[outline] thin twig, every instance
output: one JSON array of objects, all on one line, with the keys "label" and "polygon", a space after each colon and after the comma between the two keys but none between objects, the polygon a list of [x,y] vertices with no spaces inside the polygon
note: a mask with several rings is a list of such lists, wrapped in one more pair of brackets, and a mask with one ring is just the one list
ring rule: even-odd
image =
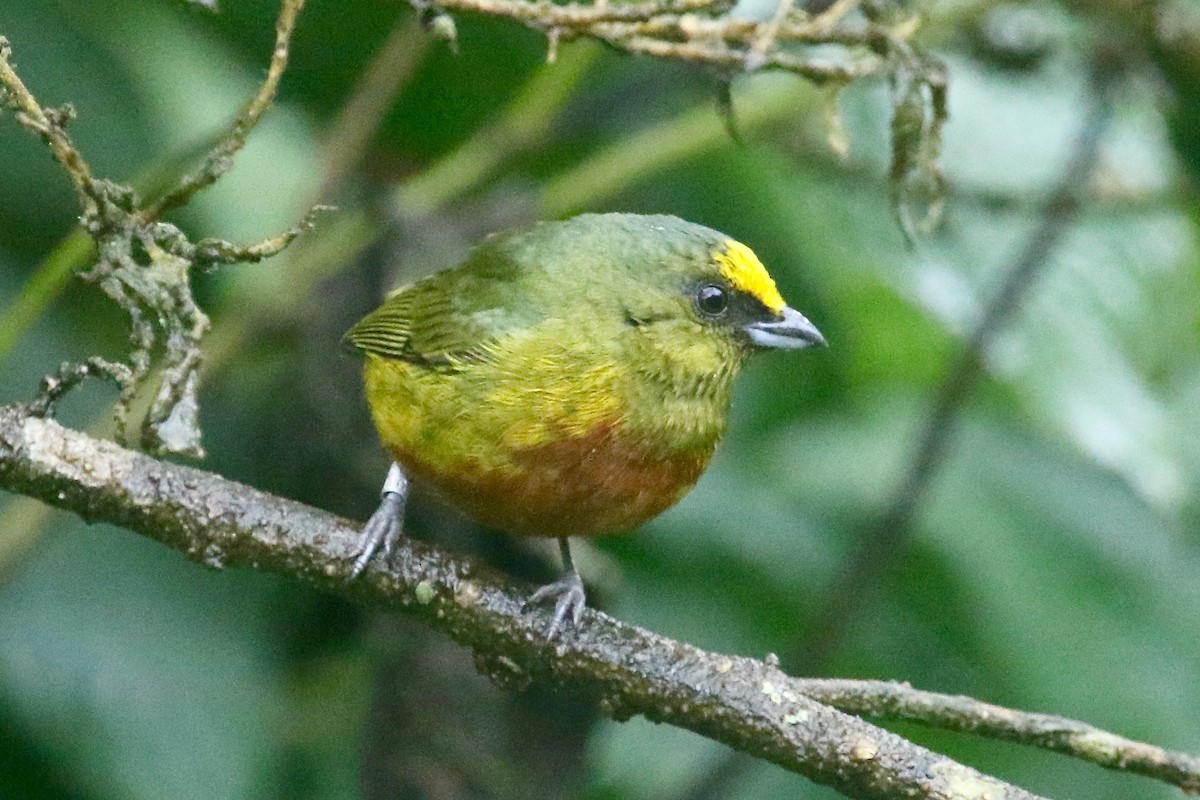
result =
[{"label": "thin twig", "polygon": [[859,0],[836,0],[826,9],[815,16],[812,21],[812,27],[817,31],[818,35],[823,32],[828,32],[859,4]]},{"label": "thin twig", "polygon": [[[809,19],[793,7],[791,0],[782,0],[777,17],[767,22],[725,17],[710,17],[655,2],[618,3],[601,5],[569,4],[560,5],[542,0],[440,0],[436,5],[440,11],[468,12],[509,19],[563,40],[591,36],[627,52],[745,71],[772,68],[793,72],[816,82],[844,82],[882,69],[887,63],[868,50],[890,49],[899,39],[900,34],[873,22],[852,27],[829,23],[820,17]],[[836,63],[824,58],[809,58],[782,47],[789,44],[832,44],[857,49]]]},{"label": "thin twig", "polygon": [[759,32],[758,38],[753,41],[746,55],[745,64],[746,71],[752,71],[758,69],[766,63],[766,53],[774,46],[780,28],[794,7],[795,0],[778,0],[775,11],[771,19]]},{"label": "thin twig", "polygon": [[798,682],[763,661],[716,654],[621,623],[589,609],[577,629],[558,642],[545,639],[548,611],[524,612],[527,591],[515,588],[480,562],[407,539],[398,543],[390,566],[375,564],[356,581],[347,581],[359,525],[190,467],[160,461],[34,416],[19,407],[0,407],[0,488],[29,495],[89,519],[118,525],[156,539],[211,567],[250,567],[283,574],[373,605],[404,611],[473,650],[481,669],[500,684],[518,687],[534,682],[595,698],[602,708],[620,720],[636,714],[692,730],[836,788],[849,797],[888,800],[904,797],[961,798],[964,785],[1009,800],[1037,800],[1035,795],[982,774],[805,696]]},{"label": "thin twig", "polygon": [[205,158],[201,166],[181,179],[171,191],[141,212],[142,219],[147,222],[158,219],[164,212],[184,205],[198,192],[211,185],[232,168],[234,156],[245,146],[247,138],[273,103],[289,58],[291,41],[297,17],[305,5],[305,0],[283,0],[276,26],[276,39],[266,77],[256,94]]},{"label": "thin twig", "polygon": [[[725,17],[715,19],[692,15],[658,15],[634,22],[615,21],[580,25],[582,36],[597,30],[603,32],[604,36],[618,39],[631,36],[650,36],[676,40],[697,40],[718,41],[740,45],[752,45],[763,40],[764,35],[772,24],[749,19]],[[785,18],[774,26],[774,33],[767,41],[767,50],[775,49],[779,44],[814,45],[836,45],[844,47],[861,47],[884,46],[893,35],[888,29],[873,23],[866,23],[860,26],[828,26],[818,24],[824,17],[817,17],[810,21],[796,21]]]},{"label": "thin twig", "polygon": [[211,238],[202,239],[193,246],[181,245],[181,251],[192,263],[193,267],[202,269],[220,265],[239,263],[256,263],[279,254],[289,246],[298,237],[315,226],[317,218],[320,214],[335,211],[334,207],[325,205],[315,205],[295,225],[286,230],[250,245],[238,245],[223,240]]},{"label": "thin twig", "polygon": [[198,371],[202,361],[200,342],[209,328],[208,318],[194,300],[190,281],[192,268],[242,261],[256,261],[276,254],[312,223],[313,210],[296,227],[254,245],[240,246],[210,238],[194,245],[180,229],[157,219],[163,210],[182,204],[226,172],[248,136],[273,101],[286,63],[296,18],[305,0],[283,0],[276,28],[276,40],[268,74],[253,99],[196,172],[186,177],[156,204],[142,208],[133,187],[94,177],[65,129],[73,114],[72,110],[44,108],[13,70],[9,44],[0,36],[0,92],[21,123],[44,139],[76,187],[82,212],[82,226],[95,242],[96,262],[79,277],[94,283],[129,315],[131,350],[124,365],[93,357],[77,365],[67,364],[44,382],[42,393],[31,407],[51,414],[63,393],[90,375],[104,375],[117,381],[120,387],[117,417],[119,438],[129,442],[135,421],[134,395],[147,380],[156,361],[162,381],[156,397],[137,425],[139,446],[151,451],[203,456],[197,412]]},{"label": "thin twig", "polygon": [[[744,68],[747,58],[746,51],[717,46],[701,41],[674,42],[647,36],[609,36],[602,25],[594,35],[612,45],[636,55],[644,55],[701,65],[725,68]],[[841,85],[878,72],[885,62],[873,56],[865,56],[854,62],[842,63],[827,59],[807,58],[776,50],[763,57],[763,67],[773,67],[794,73],[815,83]]]},{"label": "thin twig", "polygon": [[945,66],[913,42],[921,17],[865,13],[865,19],[848,22],[843,18],[856,4],[851,0],[838,0],[823,14],[811,18],[791,0],[778,0],[774,14],[768,22],[732,17],[724,13],[730,4],[718,0],[685,12],[675,3],[646,0],[628,3],[558,4],[545,0],[409,0],[424,16],[447,20],[450,12],[471,12],[515,21],[548,36],[551,61],[560,42],[592,37],[626,53],[694,64],[717,76],[723,97],[719,103],[730,122],[730,84],[735,76],[763,69],[785,70],[833,91],[868,75],[886,74],[892,87],[892,162],[890,194],[897,220],[908,238],[932,229],[940,218],[945,188],[940,166],[941,131],[947,115]]},{"label": "thin twig", "polygon": [[56,373],[44,376],[37,398],[24,406],[34,416],[48,416],[52,415],[56,405],[65,395],[88,377],[99,376],[108,378],[123,390],[133,382],[132,371],[127,364],[112,362],[95,355],[79,363],[64,362]]},{"label": "thin twig", "polygon": [[79,197],[79,201],[85,217],[94,216],[101,201],[89,166],[76,147],[66,130],[66,124],[74,118],[74,111],[68,106],[56,110],[43,108],[16,72],[11,63],[11,45],[5,37],[0,36],[0,95],[22,125],[42,138],[49,147],[54,157],[67,173]]},{"label": "thin twig", "polygon": [[1128,739],[1084,723],[1059,716],[1022,711],[991,704],[966,696],[948,695],[919,690],[903,683],[880,681],[827,679],[800,679],[799,683],[808,696],[843,711],[861,716],[903,719],[943,729],[975,734],[1043,748],[1111,769],[1132,772],[1176,785],[1187,793],[1200,794],[1200,758]]}]

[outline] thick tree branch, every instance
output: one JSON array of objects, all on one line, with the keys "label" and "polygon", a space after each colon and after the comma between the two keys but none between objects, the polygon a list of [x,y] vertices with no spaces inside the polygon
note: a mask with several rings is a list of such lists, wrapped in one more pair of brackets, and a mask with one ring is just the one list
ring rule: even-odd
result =
[{"label": "thick tree branch", "polygon": [[321,588],[410,613],[474,650],[480,668],[501,684],[520,686],[534,681],[592,695],[611,715],[622,719],[637,715],[683,727],[784,766],[856,798],[918,797],[1035,800],[1033,796],[805,696],[801,684],[763,661],[715,654],[629,626],[589,609],[578,631],[562,641],[546,641],[547,614],[522,612],[523,594],[492,571],[468,558],[450,555],[415,541],[401,541],[390,569],[372,567],[356,582],[346,582],[357,526],[333,516],[193,468],[163,462],[65,428],[13,406],[0,408],[0,486],[75,512],[89,520],[116,524],[163,542],[212,567],[247,566],[297,577]]},{"label": "thick tree branch", "polygon": [[971,699],[922,692],[897,683],[790,678],[768,662],[711,653],[613,620],[589,609],[577,633],[555,643],[545,640],[546,614],[523,612],[524,593],[485,566],[414,541],[402,541],[390,568],[373,567],[358,581],[346,582],[358,527],[331,515],[189,467],[167,463],[67,429],[16,406],[0,407],[0,488],[32,496],[88,519],[116,524],[158,540],[211,567],[247,566],[299,578],[319,587],[411,614],[475,651],[479,668],[501,684],[518,687],[536,682],[584,693],[620,720],[636,714],[689,729],[860,798],[912,797],[1035,800],[1034,795],[986,776],[845,713],[902,718],[1049,748],[1101,765],[1138,772],[1195,791],[1200,785],[1200,759],[1131,741],[1070,720],[1000,708]]}]

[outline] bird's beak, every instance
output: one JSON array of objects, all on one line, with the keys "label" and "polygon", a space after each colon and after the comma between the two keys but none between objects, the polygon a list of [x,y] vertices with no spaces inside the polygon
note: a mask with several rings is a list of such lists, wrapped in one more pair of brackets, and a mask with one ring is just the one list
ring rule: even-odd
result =
[{"label": "bird's beak", "polygon": [[816,326],[800,313],[790,307],[785,306],[779,319],[775,321],[756,322],[746,325],[744,329],[754,344],[763,347],[790,349],[800,349],[816,345],[825,346],[827,342]]}]

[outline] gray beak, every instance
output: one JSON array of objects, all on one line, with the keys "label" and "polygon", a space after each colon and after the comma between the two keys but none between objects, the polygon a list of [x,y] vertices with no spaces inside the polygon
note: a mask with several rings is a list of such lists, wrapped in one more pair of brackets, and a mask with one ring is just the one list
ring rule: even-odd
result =
[{"label": "gray beak", "polygon": [[801,349],[815,345],[825,346],[827,342],[816,326],[800,313],[790,307],[784,307],[780,321],[757,322],[746,325],[744,329],[754,344],[763,347],[787,349]]}]

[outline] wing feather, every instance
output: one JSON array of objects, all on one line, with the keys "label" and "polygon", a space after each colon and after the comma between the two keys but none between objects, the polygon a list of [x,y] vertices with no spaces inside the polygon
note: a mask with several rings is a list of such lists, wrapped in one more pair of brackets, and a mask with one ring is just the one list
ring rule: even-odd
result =
[{"label": "wing feather", "polygon": [[381,305],[347,332],[346,341],[357,350],[386,357],[434,366],[443,366],[485,359],[497,340],[507,331],[536,322],[537,315],[528,307],[514,308],[513,297],[520,297],[519,284],[522,271],[498,245],[503,242],[493,242],[477,251],[460,266],[397,289]]}]

